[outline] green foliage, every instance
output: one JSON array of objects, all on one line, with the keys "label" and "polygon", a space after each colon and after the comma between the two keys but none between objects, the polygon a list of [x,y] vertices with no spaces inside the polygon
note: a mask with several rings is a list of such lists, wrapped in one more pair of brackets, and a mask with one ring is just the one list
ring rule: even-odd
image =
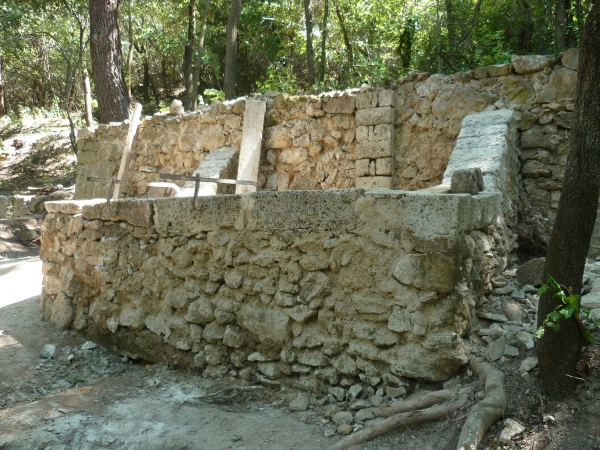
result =
[{"label": "green foliage", "polygon": [[215,89],[206,89],[203,91],[203,95],[211,102],[215,100],[224,101],[225,99],[225,95],[224,91],[219,90]]},{"label": "green foliage", "polygon": [[590,315],[591,309],[580,310],[580,296],[574,294],[567,288],[557,283],[553,277],[549,276],[546,283],[540,287],[538,294],[541,298],[549,289],[553,293],[552,298],[560,300],[559,305],[552,311],[547,316],[542,324],[536,332],[536,338],[542,338],[545,331],[545,327],[551,328],[557,332],[560,330],[560,320],[565,319],[567,320],[573,317],[581,326],[582,334],[585,339],[591,340],[592,336],[589,330],[583,327],[582,319],[581,315],[590,319],[594,326],[600,326],[600,319],[593,321]]}]

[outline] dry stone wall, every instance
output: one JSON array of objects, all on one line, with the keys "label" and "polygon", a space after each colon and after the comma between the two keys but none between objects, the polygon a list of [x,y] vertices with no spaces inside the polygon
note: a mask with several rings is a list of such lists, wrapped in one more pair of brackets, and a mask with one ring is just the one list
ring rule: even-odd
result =
[{"label": "dry stone wall", "polygon": [[187,198],[127,199],[115,203],[116,213],[109,212],[102,200],[47,202],[48,213],[42,227],[42,258],[44,262],[44,286],[41,301],[44,316],[63,329],[74,328],[113,345],[130,356],[194,367],[216,378],[233,370],[248,378],[256,371],[270,379],[285,377],[302,387],[315,390],[359,380],[373,386],[403,384],[402,377],[432,380],[445,379],[466,362],[465,341],[476,302],[494,275],[503,271],[509,249],[502,237],[501,194],[494,193],[446,195],[423,192],[356,189],[302,192],[257,193],[238,196],[216,196],[199,198],[200,210],[192,209]]}]

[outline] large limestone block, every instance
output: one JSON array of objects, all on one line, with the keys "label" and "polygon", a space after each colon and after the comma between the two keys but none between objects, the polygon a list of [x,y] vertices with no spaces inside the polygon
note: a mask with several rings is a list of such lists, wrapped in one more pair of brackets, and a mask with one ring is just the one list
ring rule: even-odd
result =
[{"label": "large limestone block", "polygon": [[123,199],[111,203],[112,209],[116,209],[116,213],[109,211],[105,203],[90,204],[83,206],[82,213],[85,219],[90,220],[98,219],[106,221],[113,221],[117,222],[121,221],[130,223],[132,225],[142,227],[149,227],[153,225],[152,214],[152,209],[150,205],[150,201],[145,199]]},{"label": "large limestone block", "polygon": [[427,253],[425,254],[407,254],[398,258],[393,271],[393,275],[399,282],[425,290],[446,293],[452,291],[459,277],[460,254],[453,257],[447,255],[436,253]]},{"label": "large limestone block", "polygon": [[498,100],[497,96],[491,94],[474,91],[463,85],[443,85],[432,104],[432,112],[437,118],[446,119],[462,119],[467,114],[481,111],[488,106],[493,105]]},{"label": "large limestone block", "polygon": [[511,61],[516,73],[521,74],[526,74],[531,73],[538,72],[542,70],[548,65],[553,63],[555,59],[554,55],[512,55]]},{"label": "large limestone block", "polygon": [[460,169],[453,172],[451,179],[451,193],[466,193],[474,195],[484,190],[483,174],[479,168],[472,168],[470,169]]},{"label": "large limestone block", "polygon": [[370,177],[360,177],[356,178],[356,187],[363,189],[376,189],[378,188],[391,189],[392,179],[390,176],[374,176]]},{"label": "large limestone block", "polygon": [[52,213],[59,213],[73,215],[81,213],[84,206],[91,205],[106,204],[106,200],[100,199],[94,199],[90,200],[66,200],[46,202],[44,206],[47,212]]},{"label": "large limestone block", "polygon": [[343,95],[338,97],[334,97],[327,101],[325,108],[325,112],[332,114],[353,114],[356,109],[356,97],[349,95]]},{"label": "large limestone block", "polygon": [[563,66],[576,71],[578,70],[579,60],[579,49],[575,48],[570,48],[563,53],[562,58],[562,64]]},{"label": "large limestone block", "polygon": [[575,98],[576,85],[577,81],[577,72],[566,67],[556,67],[549,76],[549,81],[538,94],[535,101],[537,103],[566,102],[573,102]]},{"label": "large limestone block", "polygon": [[396,346],[386,354],[385,359],[390,365],[391,372],[396,375],[411,378],[423,379],[431,381],[439,381],[447,379],[457,370],[468,362],[468,355],[461,340],[457,340],[453,348],[435,350],[430,351],[418,344],[408,344],[401,346]]},{"label": "large limestone block", "polygon": [[69,328],[73,320],[75,309],[71,298],[67,296],[64,292],[60,292],[57,296],[52,305],[52,312],[49,320],[62,330],[65,330]]},{"label": "large limestone block", "polygon": [[199,211],[192,206],[193,198],[169,198],[152,200],[154,212],[154,222],[157,232],[163,236],[191,235],[218,229],[224,227],[239,228],[243,227],[242,206],[243,196],[209,196],[198,198]]},{"label": "large limestone block", "polygon": [[531,104],[535,98],[535,90],[532,81],[528,78],[517,76],[509,76],[501,79],[501,90],[508,99],[510,103],[514,105]]},{"label": "large limestone block", "polygon": [[390,140],[382,140],[378,141],[365,141],[359,142],[356,146],[356,158],[359,159],[368,158],[373,159],[389,157],[392,155],[392,146]]},{"label": "large limestone block", "polygon": [[388,106],[383,107],[364,109],[358,110],[356,113],[356,126],[364,126],[384,124],[388,124],[393,123],[393,108]]}]

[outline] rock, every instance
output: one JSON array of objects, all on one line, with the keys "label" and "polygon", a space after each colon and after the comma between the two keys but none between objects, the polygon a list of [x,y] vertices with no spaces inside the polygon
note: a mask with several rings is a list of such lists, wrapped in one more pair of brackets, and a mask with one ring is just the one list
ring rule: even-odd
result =
[{"label": "rock", "polygon": [[579,49],[575,48],[570,48],[563,53],[561,58],[563,66],[576,71],[578,70],[579,60]]},{"label": "rock", "polygon": [[363,409],[370,408],[372,405],[368,399],[357,399],[359,400],[353,399],[355,400],[352,400],[350,405],[350,409],[355,410],[361,410]]},{"label": "rock", "polygon": [[528,285],[540,286],[543,282],[543,274],[545,263],[545,258],[537,258],[529,261],[520,266],[517,270],[517,280],[521,286]]},{"label": "rock", "polygon": [[332,420],[336,425],[347,424],[352,424],[354,420],[353,421],[353,416],[351,412],[347,411],[342,411],[338,412],[332,416]]},{"label": "rock", "polygon": [[482,312],[478,312],[477,315],[478,317],[489,320],[497,322],[507,322],[508,319],[505,316],[501,314],[490,313]]},{"label": "rock", "polygon": [[478,168],[472,168],[470,169],[464,169],[456,170],[452,173],[451,180],[451,193],[467,193],[474,195],[484,190],[484,184],[482,171]]},{"label": "rock", "polygon": [[367,420],[371,420],[376,418],[375,409],[373,408],[365,408],[367,409],[362,409],[358,411],[355,415],[355,419],[358,423],[358,421],[363,422]]},{"label": "rock", "polygon": [[18,233],[18,240],[22,243],[26,243],[30,242],[39,237],[39,234],[34,230],[27,230],[27,229]]},{"label": "rock", "polygon": [[518,357],[519,356],[519,352],[517,348],[506,344],[504,352],[504,356],[514,357]]},{"label": "rock", "polygon": [[369,398],[369,400],[372,406],[376,407],[381,406],[384,402],[385,401],[384,397],[378,395],[374,395]]},{"label": "rock", "polygon": [[43,348],[40,353],[40,356],[47,359],[50,359],[54,357],[56,349],[56,346],[51,344],[46,344]]},{"label": "rock", "polygon": [[490,361],[495,361],[499,359],[504,355],[506,343],[505,337],[501,336],[500,338],[488,345],[489,346],[485,349],[484,356]]},{"label": "rock", "polygon": [[513,419],[505,419],[505,426],[501,433],[499,438],[500,442],[504,443],[508,443],[513,438],[518,435],[525,431],[525,427],[524,427]]},{"label": "rock", "polygon": [[502,303],[502,311],[505,317],[510,321],[517,321],[521,322],[523,318],[523,306],[515,300],[509,298],[505,298]]},{"label": "rock", "polygon": [[519,372],[523,373],[524,372],[528,372],[534,368],[538,365],[538,358],[536,357],[526,357],[521,363],[519,370]]},{"label": "rock", "polygon": [[362,385],[356,384],[354,385],[353,385],[349,388],[348,393],[350,397],[351,398],[355,399],[359,397],[363,390],[363,389]]},{"label": "rock", "polygon": [[406,389],[404,387],[400,387],[386,386],[385,391],[386,396],[391,398],[404,397],[407,393]]},{"label": "rock", "polygon": [[289,408],[295,411],[305,411],[308,409],[309,405],[309,395],[306,393],[302,392],[298,394],[298,396],[291,402],[290,403]]},{"label": "rock", "polygon": [[182,115],[184,111],[184,109],[181,101],[176,99],[171,103],[169,110],[170,115]]},{"label": "rock", "polygon": [[90,350],[96,348],[97,346],[98,345],[91,341],[87,341],[82,345],[81,350]]},{"label": "rock", "polygon": [[347,424],[342,424],[337,428],[337,432],[338,434],[347,435],[353,432],[353,428],[351,425]]},{"label": "rock", "polygon": [[512,55],[511,61],[516,73],[521,74],[525,74],[542,71],[546,66],[554,62],[554,55]]},{"label": "rock", "polygon": [[491,283],[494,288],[501,288],[507,285],[508,284],[508,280],[503,276],[498,276],[490,278]]},{"label": "rock", "polygon": [[549,81],[537,95],[535,102],[538,103],[565,102],[574,101],[577,77],[577,72],[566,67],[556,67],[549,76]]},{"label": "rock", "polygon": [[328,429],[324,431],[324,437],[326,438],[333,437],[331,436],[335,435],[335,431],[331,430],[332,429]]},{"label": "rock", "polygon": [[328,393],[334,396],[336,400],[340,402],[345,400],[346,390],[340,387],[335,387],[333,386],[328,389]]},{"label": "rock", "polygon": [[507,286],[500,287],[493,290],[492,294],[498,296],[510,295],[514,290],[515,289],[513,285],[509,284],[505,285]]},{"label": "rock", "polygon": [[524,344],[527,349],[531,349],[534,348],[535,344],[534,339],[534,335],[525,331],[522,331],[517,333],[517,340],[522,343]]}]

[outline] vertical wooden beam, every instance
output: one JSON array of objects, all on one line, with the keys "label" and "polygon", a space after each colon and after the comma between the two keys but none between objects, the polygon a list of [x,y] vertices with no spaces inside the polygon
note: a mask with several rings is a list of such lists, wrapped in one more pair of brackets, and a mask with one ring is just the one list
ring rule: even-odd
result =
[{"label": "vertical wooden beam", "polygon": [[[140,122],[140,117],[142,109],[142,105],[140,103],[136,103],[132,117],[125,145],[121,159],[120,166],[117,177],[117,179],[121,180],[123,179],[127,164],[129,159],[129,155],[136,132]],[[121,184],[116,184],[113,194],[112,199],[116,200],[120,194]]]}]

